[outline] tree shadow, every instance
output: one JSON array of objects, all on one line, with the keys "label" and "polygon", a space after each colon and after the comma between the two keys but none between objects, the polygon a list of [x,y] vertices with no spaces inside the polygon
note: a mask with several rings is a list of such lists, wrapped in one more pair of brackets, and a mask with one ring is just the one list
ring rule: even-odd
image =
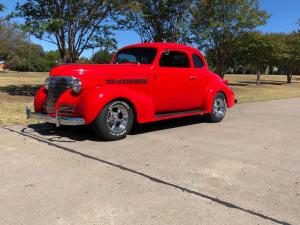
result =
[{"label": "tree shadow", "polygon": [[[262,80],[261,79],[260,84],[267,85],[283,85],[287,83],[286,81],[269,80]],[[252,84],[256,84],[256,81],[237,81],[239,82],[247,85]]]},{"label": "tree shadow", "polygon": [[[70,142],[85,141],[87,140],[96,142],[105,141],[97,137],[93,130],[91,126],[74,126],[76,127],[68,126],[61,126],[56,129],[55,125],[44,123],[39,123],[37,124],[32,124],[28,125],[28,128],[24,128],[23,132],[32,134],[37,133],[45,138],[49,141],[54,142]],[[140,135],[146,133],[153,132],[170,129],[198,124],[205,122],[204,116],[193,116],[191,117],[187,117],[156,122],[149,123],[145,124],[135,124],[132,130],[128,135]]]},{"label": "tree shadow", "polygon": [[42,85],[6,85],[8,86],[4,86],[0,87],[0,92],[4,92],[10,94],[8,95],[17,96],[34,96],[35,94],[39,89]]},{"label": "tree shadow", "polygon": [[229,83],[229,86],[246,86],[249,84],[247,83],[242,82],[238,83]]}]

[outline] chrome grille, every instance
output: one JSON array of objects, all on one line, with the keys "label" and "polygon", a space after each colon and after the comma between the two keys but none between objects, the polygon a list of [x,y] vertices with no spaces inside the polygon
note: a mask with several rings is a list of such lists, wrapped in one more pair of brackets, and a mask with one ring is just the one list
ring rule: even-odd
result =
[{"label": "chrome grille", "polygon": [[74,110],[74,106],[72,105],[60,105],[59,107],[58,116],[61,117],[72,117],[73,115]]},{"label": "chrome grille", "polygon": [[55,113],[55,105],[60,95],[68,89],[72,87],[73,82],[74,78],[72,77],[57,76],[55,77],[50,77],[49,80],[48,92],[46,101],[45,108],[47,113]]}]

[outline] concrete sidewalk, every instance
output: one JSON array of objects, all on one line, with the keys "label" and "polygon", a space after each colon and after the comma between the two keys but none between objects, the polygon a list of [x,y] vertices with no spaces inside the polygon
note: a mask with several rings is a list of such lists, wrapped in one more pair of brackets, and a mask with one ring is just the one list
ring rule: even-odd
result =
[{"label": "concrete sidewalk", "polygon": [[88,128],[64,128],[56,130],[44,124],[27,127],[10,127],[0,128],[0,224],[7,225],[31,224],[42,225],[65,224],[130,225],[151,224],[166,225],[233,224],[300,224],[300,98],[271,101],[237,105],[233,110],[229,110],[226,117],[221,123],[211,124],[203,122],[201,118],[187,118],[161,122],[141,126],[125,139],[117,142],[100,142]]}]

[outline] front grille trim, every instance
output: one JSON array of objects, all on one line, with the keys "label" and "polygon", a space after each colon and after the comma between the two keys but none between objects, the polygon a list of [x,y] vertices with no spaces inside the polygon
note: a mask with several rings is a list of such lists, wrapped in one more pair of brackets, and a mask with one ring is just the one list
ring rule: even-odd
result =
[{"label": "front grille trim", "polygon": [[55,105],[59,97],[67,90],[71,88],[72,88],[73,83],[75,78],[74,77],[66,76],[54,76],[49,78],[49,83],[48,90],[45,107],[46,111],[46,112],[50,114],[55,113]]},{"label": "front grille trim", "polygon": [[75,107],[73,106],[75,105],[69,105],[63,104],[59,106],[58,116],[63,117],[72,117],[74,112]]}]

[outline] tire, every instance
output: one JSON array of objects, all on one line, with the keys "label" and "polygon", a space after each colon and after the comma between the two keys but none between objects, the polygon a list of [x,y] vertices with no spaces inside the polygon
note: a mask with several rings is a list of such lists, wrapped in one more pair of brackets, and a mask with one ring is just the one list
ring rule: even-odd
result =
[{"label": "tire", "polygon": [[93,129],[97,136],[104,140],[110,141],[119,140],[125,138],[130,131],[132,127],[134,120],[134,113],[132,108],[129,104],[124,101],[120,100],[116,100],[111,102],[104,107],[95,120],[92,125]]},{"label": "tire", "polygon": [[211,113],[206,115],[206,118],[208,122],[216,123],[221,121],[225,116],[227,109],[227,105],[226,98],[224,94],[220,92],[219,92],[215,95],[214,100],[212,105],[212,109]]}]

